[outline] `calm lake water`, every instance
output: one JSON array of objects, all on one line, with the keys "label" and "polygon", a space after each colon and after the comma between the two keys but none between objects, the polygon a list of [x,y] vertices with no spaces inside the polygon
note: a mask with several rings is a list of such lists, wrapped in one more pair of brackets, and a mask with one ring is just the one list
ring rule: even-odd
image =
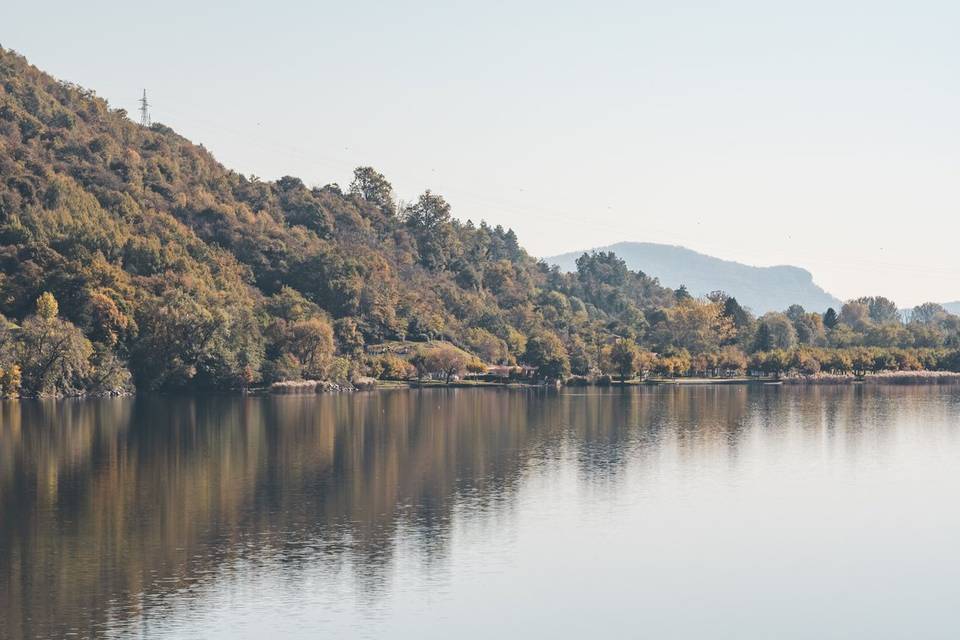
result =
[{"label": "calm lake water", "polygon": [[745,387],[721,386],[578,391],[434,390],[268,398],[157,398],[0,404],[0,638],[124,637],[147,638],[872,638],[957,638],[960,631],[960,386]]}]

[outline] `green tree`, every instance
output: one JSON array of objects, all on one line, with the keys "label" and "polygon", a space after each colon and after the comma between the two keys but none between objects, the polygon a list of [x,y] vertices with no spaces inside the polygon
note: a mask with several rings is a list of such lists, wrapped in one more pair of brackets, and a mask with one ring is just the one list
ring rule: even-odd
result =
[{"label": "green tree", "polygon": [[422,381],[422,379],[429,371],[429,365],[426,353],[422,350],[417,350],[410,358],[410,364],[414,367],[416,376],[418,382]]},{"label": "green tree", "polygon": [[763,369],[766,373],[771,374],[776,378],[779,379],[781,375],[790,365],[790,357],[788,352],[782,349],[775,349],[765,354],[763,361]]},{"label": "green tree", "polygon": [[540,331],[529,338],[526,345],[526,350],[524,354],[524,361],[531,366],[536,367],[540,377],[550,380],[561,380],[570,374],[570,366],[568,354],[561,340],[554,333],[547,331]]},{"label": "green tree", "polygon": [[878,324],[893,323],[900,323],[900,314],[897,305],[892,301],[882,296],[861,297],[856,302],[866,305],[870,320]]},{"label": "green tree", "polygon": [[728,297],[723,300],[723,315],[731,320],[737,330],[749,327],[752,321],[750,315],[738,302],[735,297]]},{"label": "green tree", "polygon": [[229,388],[243,385],[249,366],[258,378],[264,354],[263,337],[252,310],[243,304],[203,290],[190,291],[179,288],[166,290],[161,297],[146,304],[138,318],[140,333],[133,358],[135,378],[139,387],[146,389],[167,389],[194,386],[205,388]]},{"label": "green tree", "polygon": [[940,325],[949,315],[945,308],[939,304],[930,302],[919,305],[913,308],[910,318],[910,322],[922,325]]},{"label": "green tree", "polygon": [[605,350],[605,359],[610,369],[616,372],[622,384],[628,379],[633,377],[639,366],[641,357],[641,352],[638,346],[634,341],[627,339],[618,339]]},{"label": "green tree", "polygon": [[354,170],[354,178],[350,185],[350,193],[358,196],[380,208],[386,214],[391,216],[394,210],[393,187],[385,177],[371,167],[359,167]]},{"label": "green tree", "polygon": [[420,262],[429,269],[437,270],[445,268],[450,262],[455,252],[455,238],[450,225],[451,207],[442,196],[434,194],[428,190],[420,196],[416,203],[408,206],[404,212],[405,223],[412,231],[417,241]]},{"label": "green tree", "polygon": [[340,353],[356,356],[363,351],[365,342],[363,336],[358,329],[358,325],[355,319],[350,317],[344,317],[336,320],[334,324],[335,337]]},{"label": "green tree", "polygon": [[758,351],[787,350],[792,349],[797,343],[797,335],[793,324],[787,316],[781,313],[771,312],[759,318],[754,342],[754,349]]},{"label": "green tree", "polygon": [[566,346],[569,358],[571,371],[574,375],[586,376],[591,372],[592,366],[592,362],[590,349],[584,340],[578,335],[574,334],[568,340]]},{"label": "green tree", "polygon": [[857,378],[863,378],[868,372],[872,370],[874,363],[873,355],[871,351],[863,348],[859,348],[854,350],[851,356],[851,369]]},{"label": "green tree", "polygon": [[827,309],[823,316],[823,323],[827,329],[832,329],[838,325],[839,319],[837,312],[831,307]]}]

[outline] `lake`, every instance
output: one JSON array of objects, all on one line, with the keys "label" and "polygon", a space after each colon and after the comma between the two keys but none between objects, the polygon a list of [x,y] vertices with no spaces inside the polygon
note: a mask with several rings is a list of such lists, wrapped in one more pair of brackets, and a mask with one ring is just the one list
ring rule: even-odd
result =
[{"label": "lake", "polygon": [[0,403],[0,638],[493,638],[957,638],[960,588],[960,386],[748,386],[744,385],[548,391],[495,389],[404,390],[322,396],[143,398]]}]

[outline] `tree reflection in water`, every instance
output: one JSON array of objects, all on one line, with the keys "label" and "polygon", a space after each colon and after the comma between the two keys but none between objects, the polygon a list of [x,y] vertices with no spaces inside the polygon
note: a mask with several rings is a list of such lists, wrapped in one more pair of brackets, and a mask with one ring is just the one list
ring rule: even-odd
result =
[{"label": "tree reflection in water", "polygon": [[375,599],[389,577],[397,541],[414,550],[423,565],[442,565],[456,514],[495,518],[510,506],[529,472],[570,458],[584,486],[610,487],[622,482],[626,464],[653,465],[669,450],[682,464],[720,455],[735,467],[742,442],[759,434],[789,430],[794,438],[843,442],[844,455],[855,455],[860,438],[881,438],[900,412],[944,393],[936,387],[855,387],[770,388],[723,386],[563,392],[441,389],[326,396],[156,398],[0,403],[0,637],[62,636],[71,630],[89,636],[144,615],[162,615],[166,595],[202,588],[236,561],[280,563],[294,575],[306,566],[327,565],[332,573],[348,570],[362,592]]}]

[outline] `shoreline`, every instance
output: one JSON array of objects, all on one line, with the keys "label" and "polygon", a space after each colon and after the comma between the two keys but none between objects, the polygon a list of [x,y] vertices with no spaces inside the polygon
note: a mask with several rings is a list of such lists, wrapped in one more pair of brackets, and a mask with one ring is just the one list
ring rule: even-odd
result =
[{"label": "shoreline", "polygon": [[433,389],[573,389],[587,387],[612,388],[646,386],[696,386],[747,385],[774,386],[891,384],[902,385],[914,384],[925,385],[960,384],[960,372],[947,372],[903,371],[873,373],[860,377],[852,375],[820,374],[815,376],[767,377],[750,377],[746,376],[722,378],[700,377],[676,378],[648,378],[600,383],[593,381],[576,384],[559,384],[523,382],[457,381],[448,383],[440,381],[404,381],[378,380],[361,388],[347,388],[320,382],[306,381],[292,385],[284,384],[282,391],[272,387],[249,391],[250,394],[273,395],[318,394],[336,392]]},{"label": "shoreline", "polygon": [[242,390],[203,390],[139,393],[135,391],[118,393],[65,395],[61,396],[21,396],[2,400],[53,400],[127,398],[143,395],[175,396],[194,395],[251,396],[319,395],[338,393],[432,389],[468,389],[553,390],[587,388],[618,388],[648,386],[718,386],[741,385],[773,386],[910,385],[939,385],[960,384],[960,372],[901,371],[872,373],[860,378],[854,375],[820,374],[815,376],[767,377],[721,377],[649,378],[607,382],[588,381],[575,384],[560,384],[525,382],[457,381],[448,383],[440,381],[366,380],[359,385],[310,380],[276,383],[268,387],[259,387]]}]

